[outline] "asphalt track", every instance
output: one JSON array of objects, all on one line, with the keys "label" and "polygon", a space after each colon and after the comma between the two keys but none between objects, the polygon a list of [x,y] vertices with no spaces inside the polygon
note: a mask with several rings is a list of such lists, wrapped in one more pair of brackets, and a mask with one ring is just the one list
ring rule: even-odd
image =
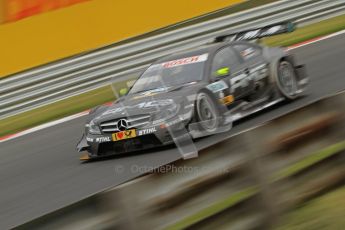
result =
[{"label": "asphalt track", "polygon": [[[140,172],[133,170],[133,166],[156,167],[176,160],[181,157],[176,149],[170,148],[143,154],[133,155],[85,164],[80,164],[79,155],[75,150],[75,146],[80,137],[84,123],[85,117],[81,117],[28,135],[0,143],[0,229],[7,229],[21,224],[108,188],[112,187],[139,176]],[[279,107],[265,111],[235,126],[231,131],[206,138],[196,143],[197,149],[202,149],[230,136],[294,110],[329,94],[345,89],[345,34],[321,41],[292,51],[297,57],[298,63],[306,63],[311,82],[306,96],[291,103],[284,104]],[[123,172],[115,172],[121,168]]]}]

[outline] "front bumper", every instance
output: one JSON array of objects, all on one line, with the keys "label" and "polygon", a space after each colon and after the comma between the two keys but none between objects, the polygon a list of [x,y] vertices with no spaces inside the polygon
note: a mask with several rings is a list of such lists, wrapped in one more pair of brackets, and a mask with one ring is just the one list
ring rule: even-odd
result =
[{"label": "front bumper", "polygon": [[132,152],[139,151],[156,147],[168,145],[174,143],[173,139],[171,135],[170,131],[177,132],[184,131],[186,126],[185,122],[181,120],[177,120],[167,124],[163,124],[156,126],[149,127],[140,130],[136,130],[137,136],[129,139],[119,140],[114,140],[113,134],[109,133],[105,133],[100,135],[84,134],[81,139],[77,145],[78,152],[87,151],[89,156],[92,158],[111,155],[114,155]]}]

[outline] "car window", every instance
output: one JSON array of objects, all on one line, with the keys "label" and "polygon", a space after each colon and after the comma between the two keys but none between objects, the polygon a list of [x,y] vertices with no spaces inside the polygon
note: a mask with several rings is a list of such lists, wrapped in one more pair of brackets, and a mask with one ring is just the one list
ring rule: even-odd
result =
[{"label": "car window", "polygon": [[258,48],[250,45],[242,44],[238,44],[233,46],[234,49],[239,52],[240,56],[245,60],[249,60],[259,56],[261,55],[261,50]]},{"label": "car window", "polygon": [[229,47],[226,47],[217,52],[213,60],[211,70],[212,71],[211,74],[212,77],[216,77],[220,76],[216,73],[220,71],[218,70],[223,70],[229,68],[229,71],[231,71],[235,69],[240,65],[240,61],[237,55],[234,50]]}]

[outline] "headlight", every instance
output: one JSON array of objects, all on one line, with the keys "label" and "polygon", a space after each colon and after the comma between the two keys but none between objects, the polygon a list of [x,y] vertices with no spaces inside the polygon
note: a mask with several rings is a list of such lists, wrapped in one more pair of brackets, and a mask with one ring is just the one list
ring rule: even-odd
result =
[{"label": "headlight", "polygon": [[99,126],[96,125],[93,121],[94,120],[92,120],[89,125],[89,130],[88,130],[90,134],[101,134],[101,132]]}]

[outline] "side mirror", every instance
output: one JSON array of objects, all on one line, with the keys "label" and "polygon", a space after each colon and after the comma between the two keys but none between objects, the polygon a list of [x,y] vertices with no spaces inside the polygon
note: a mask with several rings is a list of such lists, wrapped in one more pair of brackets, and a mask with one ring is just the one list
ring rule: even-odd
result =
[{"label": "side mirror", "polygon": [[121,88],[119,92],[120,96],[120,97],[124,96],[128,93],[128,89],[126,88],[122,88],[122,90]]},{"label": "side mirror", "polygon": [[215,74],[216,77],[220,77],[229,76],[230,74],[230,68],[228,67],[223,67],[225,68],[221,68],[216,71]]}]

